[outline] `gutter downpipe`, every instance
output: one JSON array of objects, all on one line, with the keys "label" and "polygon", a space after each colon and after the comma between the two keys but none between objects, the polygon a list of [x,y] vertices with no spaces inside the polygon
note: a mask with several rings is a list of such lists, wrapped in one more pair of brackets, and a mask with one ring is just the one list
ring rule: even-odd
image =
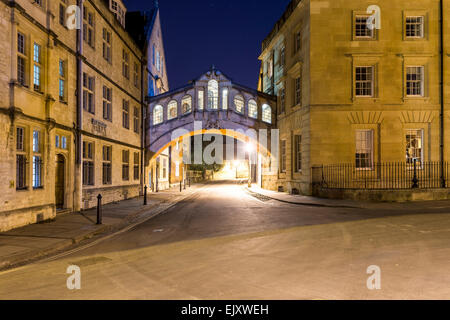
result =
[{"label": "gutter downpipe", "polygon": [[76,122],[76,152],[75,156],[76,160],[75,172],[75,182],[74,211],[81,211],[82,195],[82,138],[83,118],[82,93],[83,63],[82,59],[83,55],[83,45],[82,22],[84,0],[77,0],[77,4],[79,9],[79,15],[77,23],[77,30],[76,41],[77,45],[76,62],[77,73],[76,88],[77,95],[76,99],[77,103]]},{"label": "gutter downpipe", "polygon": [[444,28],[443,17],[444,19],[443,10],[443,0],[440,0],[440,101],[441,105],[440,112],[440,168],[441,174],[440,172],[441,187],[444,188],[446,187],[446,183],[444,171],[445,167],[444,166],[444,82]]}]

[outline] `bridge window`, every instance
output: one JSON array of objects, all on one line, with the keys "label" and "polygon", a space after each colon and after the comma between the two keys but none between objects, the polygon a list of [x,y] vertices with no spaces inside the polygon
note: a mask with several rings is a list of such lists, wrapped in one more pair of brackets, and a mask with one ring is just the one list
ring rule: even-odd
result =
[{"label": "bridge window", "polygon": [[153,111],[153,124],[155,125],[159,124],[163,122],[163,107],[160,105],[156,105]]},{"label": "bridge window", "polygon": [[173,100],[169,102],[168,107],[168,120],[169,120],[173,119],[177,117],[177,108],[178,106],[177,101]]},{"label": "bridge window", "polygon": [[244,98],[240,95],[236,95],[234,99],[235,108],[237,112],[242,113],[244,112],[244,108],[245,102]]},{"label": "bridge window", "polygon": [[211,109],[218,109],[218,91],[219,93],[218,82],[215,80],[210,80],[208,83],[208,108]]},{"label": "bridge window", "polygon": [[203,110],[204,108],[204,92],[203,90],[199,90],[198,93],[198,109]]},{"label": "bridge window", "polygon": [[190,113],[192,110],[192,97],[190,95],[186,95],[182,100],[182,113],[185,114]]},{"label": "bridge window", "polygon": [[272,117],[272,110],[270,106],[266,104],[265,103],[262,107],[262,121],[269,123],[271,123]]},{"label": "bridge window", "polygon": [[228,109],[228,89],[226,88],[225,87],[222,91],[222,109],[224,110]]},{"label": "bridge window", "polygon": [[252,99],[252,100],[249,101],[248,106],[249,110],[248,108],[249,117],[256,118],[254,119],[258,118],[258,107],[256,101]]}]

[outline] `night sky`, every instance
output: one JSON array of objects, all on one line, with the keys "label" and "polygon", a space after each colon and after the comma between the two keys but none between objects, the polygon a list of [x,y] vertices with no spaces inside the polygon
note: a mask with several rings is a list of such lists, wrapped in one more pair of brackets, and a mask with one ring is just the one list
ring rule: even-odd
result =
[{"label": "night sky", "polygon": [[[236,82],[255,89],[257,84],[260,65],[258,58],[261,52],[261,44],[283,13],[290,0],[160,0],[159,3],[170,89],[174,89],[184,85],[190,80],[194,79],[209,69],[212,64]],[[152,9],[153,0],[124,0],[129,11]]]}]

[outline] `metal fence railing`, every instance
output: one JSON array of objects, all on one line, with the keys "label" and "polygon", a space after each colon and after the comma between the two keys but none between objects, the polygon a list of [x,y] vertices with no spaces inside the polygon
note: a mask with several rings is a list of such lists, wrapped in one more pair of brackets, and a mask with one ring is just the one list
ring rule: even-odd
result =
[{"label": "metal fence railing", "polygon": [[313,184],[325,189],[376,189],[380,190],[397,189],[408,189],[419,188],[423,189],[440,188],[446,188],[450,187],[450,183],[448,182],[449,162],[444,162],[442,166],[440,162],[416,162],[412,163],[400,162],[391,162],[389,163],[374,163],[371,168],[358,168],[353,164],[344,164],[326,165],[312,168],[312,174]]}]

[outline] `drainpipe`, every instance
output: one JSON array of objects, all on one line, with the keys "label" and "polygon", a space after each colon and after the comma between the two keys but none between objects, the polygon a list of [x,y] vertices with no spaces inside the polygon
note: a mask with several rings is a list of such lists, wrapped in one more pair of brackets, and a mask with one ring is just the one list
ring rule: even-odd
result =
[{"label": "drainpipe", "polygon": [[82,136],[81,131],[83,127],[83,112],[82,99],[83,63],[82,59],[83,53],[83,42],[82,27],[83,8],[84,0],[77,0],[77,4],[80,10],[80,15],[77,27],[81,27],[76,30],[76,41],[77,45],[76,64],[77,73],[76,84],[76,90],[77,94],[76,99],[77,103],[76,116],[76,131],[75,162],[75,173],[74,204],[74,211],[78,211],[81,210],[82,196]]},{"label": "drainpipe", "polygon": [[146,184],[145,167],[144,161],[145,161],[145,148],[146,126],[146,108],[147,108],[145,100],[146,90],[145,81],[147,77],[145,72],[147,69],[147,61],[145,57],[142,57],[141,62],[141,177],[140,181],[141,187],[141,192],[143,192],[144,185]]},{"label": "drainpipe", "polygon": [[441,183],[441,187],[444,188],[446,187],[446,183],[444,171],[444,83],[445,85],[444,78],[444,25],[443,21],[444,17],[443,12],[443,0],[440,0],[440,101],[441,105],[440,112],[440,162],[441,178],[440,176]]}]

